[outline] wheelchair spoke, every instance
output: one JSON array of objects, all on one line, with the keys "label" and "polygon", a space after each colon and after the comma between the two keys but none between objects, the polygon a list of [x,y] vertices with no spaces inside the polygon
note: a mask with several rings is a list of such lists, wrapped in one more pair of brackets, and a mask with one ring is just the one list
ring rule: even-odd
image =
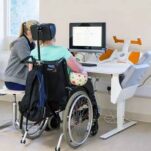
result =
[{"label": "wheelchair spoke", "polygon": [[71,129],[72,129],[71,135],[73,136],[76,142],[79,141],[83,140],[87,134],[88,127],[87,124],[89,120],[88,114],[89,116],[88,105],[87,100],[86,100],[83,98],[81,98],[77,103],[74,108],[71,117],[72,120],[75,120],[75,122],[71,122],[76,124],[72,125]]},{"label": "wheelchair spoke", "polygon": [[70,98],[65,111],[64,118],[64,126],[63,124],[64,135],[66,140],[71,147],[76,147],[84,143],[88,137],[89,136],[92,124],[93,116],[93,112],[92,105],[91,101],[87,95],[84,91],[78,91]]}]

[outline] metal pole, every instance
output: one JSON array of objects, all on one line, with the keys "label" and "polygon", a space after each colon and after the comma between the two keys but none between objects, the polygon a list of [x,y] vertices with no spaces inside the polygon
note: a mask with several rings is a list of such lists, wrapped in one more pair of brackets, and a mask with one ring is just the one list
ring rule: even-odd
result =
[{"label": "metal pole", "polygon": [[40,61],[41,60],[40,51],[40,46],[39,39],[39,35],[41,28],[39,27],[36,29],[38,30],[37,33],[37,37],[38,37],[37,41],[38,53],[38,60]]}]

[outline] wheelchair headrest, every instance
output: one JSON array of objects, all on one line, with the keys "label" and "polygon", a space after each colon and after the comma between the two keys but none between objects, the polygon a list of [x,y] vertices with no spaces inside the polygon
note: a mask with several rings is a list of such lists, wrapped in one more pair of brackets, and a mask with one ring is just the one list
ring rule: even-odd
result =
[{"label": "wheelchair headrest", "polygon": [[[31,31],[33,40],[52,40],[55,36],[56,32],[56,28],[55,24],[51,23],[44,23],[46,24],[32,25],[31,27]],[[39,33],[39,39],[38,36],[38,31]]]}]

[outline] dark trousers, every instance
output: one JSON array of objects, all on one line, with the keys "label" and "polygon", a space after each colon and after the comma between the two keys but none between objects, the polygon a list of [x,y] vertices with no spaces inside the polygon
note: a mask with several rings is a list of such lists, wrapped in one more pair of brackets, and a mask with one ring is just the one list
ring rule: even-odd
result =
[{"label": "dark trousers", "polygon": [[98,120],[99,116],[98,108],[96,100],[94,93],[94,91],[91,79],[88,79],[87,83],[83,86],[87,91],[88,95],[91,100],[93,107],[93,115],[96,120],[97,118]]},{"label": "dark trousers", "polygon": [[22,85],[17,83],[9,82],[5,82],[6,87],[11,90],[16,90],[20,91],[25,90],[25,85]]}]

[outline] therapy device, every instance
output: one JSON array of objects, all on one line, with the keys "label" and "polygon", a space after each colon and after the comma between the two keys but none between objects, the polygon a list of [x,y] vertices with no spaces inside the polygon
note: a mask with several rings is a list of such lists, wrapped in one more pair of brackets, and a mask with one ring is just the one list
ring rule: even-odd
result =
[{"label": "therapy device", "polygon": [[128,39],[124,41],[123,39],[119,39],[115,36],[113,36],[114,42],[117,43],[123,43],[123,46],[121,51],[118,51],[117,49],[113,51],[113,52],[109,59],[107,59],[103,61],[100,62],[104,63],[109,62],[119,61],[123,62],[127,62],[131,63],[128,59],[129,52],[129,48],[130,44],[133,44],[142,45],[142,42],[140,38],[137,38],[137,40],[132,40]]}]

